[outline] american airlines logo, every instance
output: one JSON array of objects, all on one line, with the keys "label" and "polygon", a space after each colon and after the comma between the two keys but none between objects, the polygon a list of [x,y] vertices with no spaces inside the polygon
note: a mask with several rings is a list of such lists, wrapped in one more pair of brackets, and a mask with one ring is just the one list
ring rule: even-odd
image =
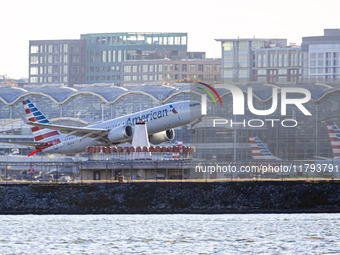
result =
[{"label": "american airlines logo", "polygon": [[[230,90],[232,98],[233,115],[240,116],[245,115],[245,103],[247,103],[248,108],[251,113],[258,116],[267,116],[274,113],[277,109],[279,105],[278,94],[281,93],[280,107],[281,109],[280,116],[287,116],[287,105],[293,105],[306,116],[310,116],[312,115],[304,105],[306,103],[311,99],[311,94],[309,90],[303,88],[291,87],[285,87],[280,89],[280,93],[277,87],[272,88],[272,103],[269,109],[256,109],[253,100],[253,88],[248,86],[247,93],[245,93],[238,87],[234,85],[216,85],[215,88],[222,88]],[[240,122],[236,122],[232,120],[224,119],[214,119],[213,126],[230,124],[232,126],[237,124],[246,127],[262,127],[267,122],[273,127],[276,122],[280,122],[283,127],[295,127],[299,123],[294,119],[270,119],[266,118],[265,120],[259,119],[244,120]],[[205,115],[207,112],[207,97],[205,93],[201,95],[202,114]],[[206,86],[213,91],[220,101],[221,106],[223,105],[219,95],[214,88],[207,84],[201,82],[198,84]],[[205,89],[198,87],[201,91],[202,90],[211,96],[216,106],[216,100],[215,100],[210,92]],[[298,98],[291,98],[293,94],[298,94]],[[225,107],[230,107],[230,105],[226,105]]]}]

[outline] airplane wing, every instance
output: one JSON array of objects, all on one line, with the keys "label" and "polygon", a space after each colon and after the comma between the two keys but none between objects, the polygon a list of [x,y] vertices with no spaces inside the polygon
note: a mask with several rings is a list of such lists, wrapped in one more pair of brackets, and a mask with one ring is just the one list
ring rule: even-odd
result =
[{"label": "airplane wing", "polygon": [[26,146],[32,146],[34,147],[42,144],[44,143],[36,142],[5,142],[1,141],[0,143],[10,144],[14,144]]},{"label": "airplane wing", "polygon": [[91,137],[95,140],[100,140],[106,143],[110,141],[104,137],[110,132],[110,130],[97,128],[79,127],[68,126],[49,124],[45,124],[33,122],[29,122],[25,124],[27,124],[33,126],[35,126],[48,129],[57,130],[63,133],[67,134],[67,136],[76,135],[74,136],[79,136],[83,138]]},{"label": "airplane wing", "polygon": [[317,156],[313,156],[314,158],[324,160],[330,160],[330,161],[334,159],[332,158],[325,157]]}]

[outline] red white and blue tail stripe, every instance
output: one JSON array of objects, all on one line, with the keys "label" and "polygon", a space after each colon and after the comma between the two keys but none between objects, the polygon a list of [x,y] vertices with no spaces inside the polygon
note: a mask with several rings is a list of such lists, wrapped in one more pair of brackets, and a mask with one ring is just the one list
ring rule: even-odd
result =
[{"label": "red white and blue tail stripe", "polygon": [[338,126],[333,122],[327,122],[327,126],[328,132],[330,138],[333,154],[334,158],[340,158],[340,130]]},{"label": "red white and blue tail stripe", "polygon": [[281,159],[277,157],[275,157],[261,141],[258,137],[254,136],[249,136],[249,140],[252,152],[252,155],[254,160],[265,160],[280,161]]},{"label": "red white and blue tail stripe", "polygon": [[[177,140],[174,144],[174,146],[181,147],[182,147],[183,141],[183,139],[179,139],[181,140]],[[179,159],[179,153],[172,153],[172,159]]]},{"label": "red white and blue tail stripe", "polygon": [[[61,135],[59,131],[33,126],[31,129],[34,137],[34,141],[37,142],[41,142],[41,146],[37,146],[37,150],[29,155],[30,156],[37,152],[41,151],[44,149],[60,142]],[[29,99],[24,101],[23,100],[23,104],[26,116],[28,120],[28,121],[46,124],[51,124],[50,122],[34,104]]]}]

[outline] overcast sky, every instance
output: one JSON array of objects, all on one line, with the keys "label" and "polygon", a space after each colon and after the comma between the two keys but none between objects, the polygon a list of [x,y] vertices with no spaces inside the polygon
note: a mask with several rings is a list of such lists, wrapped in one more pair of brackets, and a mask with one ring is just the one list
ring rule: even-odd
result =
[{"label": "overcast sky", "polygon": [[340,0],[287,0],[283,1],[267,0],[223,0],[197,1],[174,0],[170,1],[152,0],[102,0],[90,1],[60,0],[56,1],[40,0],[5,0],[1,2],[0,23],[1,32],[0,49],[0,74],[6,74],[14,78],[28,77],[28,40],[57,39],[80,39],[80,34],[89,33],[114,32],[188,32],[188,51],[207,51],[207,57],[220,57],[221,53],[220,44],[214,40],[224,38],[267,37],[287,38],[289,42],[294,42],[300,44],[303,36],[310,36],[323,35],[323,28],[340,28],[339,8]]}]

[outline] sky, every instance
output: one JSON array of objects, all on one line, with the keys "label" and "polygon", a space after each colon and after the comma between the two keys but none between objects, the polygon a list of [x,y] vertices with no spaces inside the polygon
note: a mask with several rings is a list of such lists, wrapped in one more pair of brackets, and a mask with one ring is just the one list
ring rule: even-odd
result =
[{"label": "sky", "polygon": [[80,34],[93,33],[126,32],[188,32],[188,51],[205,51],[208,58],[221,57],[221,44],[214,39],[245,38],[287,38],[289,42],[301,44],[302,37],[323,35],[323,28],[340,28],[339,10],[340,0],[287,0],[283,1],[267,0],[212,0],[208,1],[178,0],[165,1],[157,0],[100,0],[92,1],[60,0],[56,1],[44,0],[3,0],[0,5],[0,26],[1,30],[0,45],[0,75],[5,74],[15,79],[28,77],[28,48],[29,40],[68,39],[80,39]]}]

